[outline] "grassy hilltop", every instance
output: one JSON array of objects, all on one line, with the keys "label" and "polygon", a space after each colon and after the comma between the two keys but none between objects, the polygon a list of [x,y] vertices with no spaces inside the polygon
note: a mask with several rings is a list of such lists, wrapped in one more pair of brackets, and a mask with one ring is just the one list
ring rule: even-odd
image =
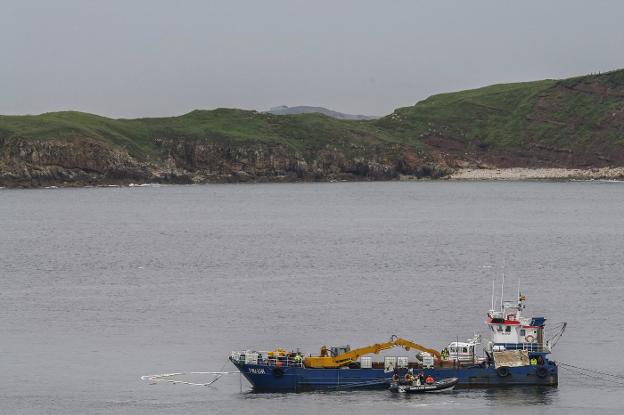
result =
[{"label": "grassy hilltop", "polygon": [[377,120],[339,120],[318,114],[278,115],[233,109],[197,110],[178,117],[131,119],[113,119],[80,112],[59,112],[30,116],[0,116],[0,185],[41,185],[53,183],[78,184],[114,181],[162,181],[201,182],[205,181],[277,179],[323,180],[335,178],[360,179],[389,179],[400,175],[441,176],[458,167],[566,167],[587,168],[624,165],[624,69],[601,74],[564,79],[495,85],[472,90],[436,95]]},{"label": "grassy hilltop", "polygon": [[281,144],[297,150],[308,148],[316,148],[339,143],[355,143],[364,145],[386,141],[385,135],[369,124],[357,121],[349,121],[339,120],[318,114],[306,114],[282,116],[236,109],[217,109],[215,110],[196,110],[178,117],[129,119],[112,119],[91,114],[71,111],[47,113],[33,116],[0,116],[0,136],[5,139],[20,138],[43,140],[72,140],[87,137],[115,146],[127,149],[133,157],[153,156],[157,152],[154,139],[166,137],[182,140],[198,140],[214,142],[239,144],[260,143],[271,145]]},{"label": "grassy hilltop", "polygon": [[411,107],[397,109],[394,113],[378,122],[380,127],[405,137],[420,141],[460,159],[481,159],[491,161],[494,166],[531,166],[590,167],[612,164],[621,166],[624,162],[624,69],[603,74],[578,77],[559,81],[549,80],[521,83],[495,85],[472,90],[433,96]]}]

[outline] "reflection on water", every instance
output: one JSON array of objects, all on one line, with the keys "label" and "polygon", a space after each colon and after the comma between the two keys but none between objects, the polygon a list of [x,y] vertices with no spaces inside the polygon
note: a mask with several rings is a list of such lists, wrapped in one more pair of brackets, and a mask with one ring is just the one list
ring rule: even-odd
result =
[{"label": "reflection on water", "polygon": [[397,400],[406,399],[413,399],[420,400],[421,403],[446,402],[456,402],[464,400],[479,400],[490,406],[510,407],[511,408],[519,406],[538,405],[546,406],[552,404],[557,396],[557,387],[531,386],[519,386],[517,387],[466,388],[457,388],[452,391],[438,393],[418,394],[409,394],[395,393],[388,395],[388,398]]},{"label": "reflection on water", "polygon": [[314,392],[295,394],[273,393],[260,394],[246,393],[238,396],[242,401],[241,410],[256,408],[301,408],[305,414],[315,409],[322,412],[335,413],[357,411],[362,414],[378,414],[381,407],[386,411],[399,414],[410,413],[415,410],[429,410],[444,414],[452,414],[458,411],[464,413],[485,414],[516,413],[520,414],[533,413],[533,408],[539,408],[538,413],[545,409],[551,413],[557,413],[558,397],[558,389],[553,387],[522,387],[515,388],[484,388],[456,389],[449,392],[421,394],[408,394],[392,393],[386,390],[327,392]]},{"label": "reflection on water", "polygon": [[504,387],[483,389],[483,398],[495,405],[546,405],[551,404],[557,395],[558,388],[550,386],[521,386],[517,387]]}]

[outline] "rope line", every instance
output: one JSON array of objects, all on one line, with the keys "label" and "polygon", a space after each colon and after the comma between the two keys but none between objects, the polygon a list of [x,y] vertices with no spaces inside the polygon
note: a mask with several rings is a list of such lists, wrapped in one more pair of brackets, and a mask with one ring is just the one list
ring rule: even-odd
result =
[{"label": "rope line", "polygon": [[[168,382],[174,384],[184,384],[194,386],[209,386],[219,380],[221,376],[240,373],[237,371],[228,372],[226,371],[195,371],[191,372],[180,372],[141,376],[141,380],[146,381],[151,385],[161,382]],[[216,375],[213,379],[205,383],[198,383],[174,379],[178,376],[186,376],[188,375]]]},{"label": "rope line", "polygon": [[[181,372],[169,373],[154,375],[147,375],[141,376],[141,380],[147,381],[151,385],[158,383],[160,381],[168,382],[174,384],[184,384],[194,386],[209,386],[219,380],[222,376],[232,374],[241,373],[238,371],[223,371],[228,362],[227,359],[219,371],[203,371]],[[177,376],[194,375],[216,375],[212,380],[206,383],[198,383],[173,379],[171,379]]]},{"label": "rope line", "polygon": [[598,376],[585,372],[568,368],[567,367],[563,367],[561,368],[568,371],[571,373],[575,373],[604,382],[611,384],[623,385],[624,387],[624,382],[620,382],[616,380],[611,379],[607,379],[603,377]]},{"label": "rope line", "polygon": [[[611,384],[624,385],[624,381],[620,381],[615,379],[623,379],[624,377],[617,375],[610,374],[610,373],[593,370],[591,369],[581,368],[577,366],[565,364],[560,362],[559,365],[561,368],[571,373],[576,373],[585,376]],[[609,376],[613,378],[607,378],[604,376]]]},{"label": "rope line", "polygon": [[556,363],[560,366],[565,366],[578,370],[590,372],[615,378],[622,379],[624,380],[624,376],[622,375],[615,374],[597,370],[593,369],[585,368],[573,365],[563,362],[558,362]]},{"label": "rope line", "polygon": [[547,342],[551,342],[551,348],[554,348],[563,335],[565,331],[567,326],[567,322],[560,322],[548,327],[545,331],[545,334],[547,338]]},{"label": "rope line", "polygon": [[375,380],[356,382],[347,383],[343,385],[340,385],[333,387],[328,388],[337,390],[342,389],[349,389],[370,386],[385,384],[389,384],[389,380],[384,378],[380,378],[379,380]]}]

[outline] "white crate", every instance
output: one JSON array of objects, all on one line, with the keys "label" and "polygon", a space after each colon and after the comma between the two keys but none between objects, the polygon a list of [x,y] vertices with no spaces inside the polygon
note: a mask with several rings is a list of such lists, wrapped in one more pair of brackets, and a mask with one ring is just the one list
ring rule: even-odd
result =
[{"label": "white crate", "polygon": [[397,356],[397,367],[403,369],[408,368],[408,357],[403,356],[399,356],[398,358]]},{"label": "white crate", "polygon": [[431,355],[427,353],[423,353],[422,357],[423,367],[426,368],[433,368],[434,366],[434,357]]},{"label": "white crate", "polygon": [[390,372],[394,370],[395,369],[397,365],[397,361],[395,356],[386,356],[384,360],[384,371],[386,372]]},{"label": "white crate", "polygon": [[257,364],[258,360],[258,353],[256,352],[246,352],[245,355],[245,364]]},{"label": "white crate", "polygon": [[364,356],[360,357],[360,367],[365,369],[369,369],[372,368],[372,357],[370,356]]}]

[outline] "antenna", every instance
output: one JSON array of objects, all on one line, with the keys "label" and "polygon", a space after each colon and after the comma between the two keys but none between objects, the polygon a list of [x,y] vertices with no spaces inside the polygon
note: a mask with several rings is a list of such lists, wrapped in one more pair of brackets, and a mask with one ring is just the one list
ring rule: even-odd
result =
[{"label": "antenna", "polygon": [[492,287],[491,304],[491,310],[494,311],[494,298],[495,286],[495,282],[496,281],[492,280]]},{"label": "antenna", "polygon": [[501,294],[500,305],[501,311],[503,311],[503,307],[504,289],[505,278],[504,267],[503,269],[502,277]]}]

